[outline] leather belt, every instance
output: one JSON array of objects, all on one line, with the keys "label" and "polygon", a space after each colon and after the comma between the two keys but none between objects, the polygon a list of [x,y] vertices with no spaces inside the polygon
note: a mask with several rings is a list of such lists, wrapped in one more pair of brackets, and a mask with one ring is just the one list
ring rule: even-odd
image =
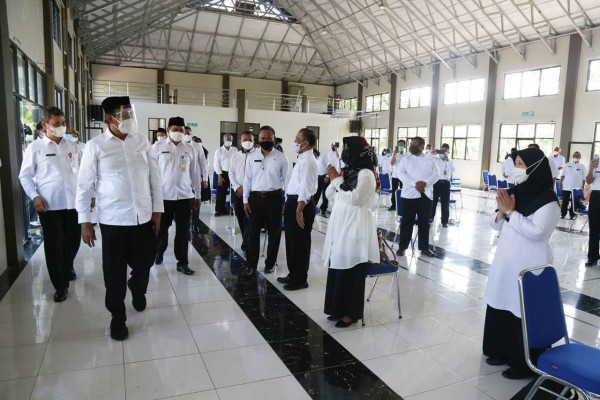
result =
[{"label": "leather belt", "polygon": [[281,195],[282,190],[280,189],[272,191],[253,191],[250,193],[264,198],[273,196],[277,195]]}]

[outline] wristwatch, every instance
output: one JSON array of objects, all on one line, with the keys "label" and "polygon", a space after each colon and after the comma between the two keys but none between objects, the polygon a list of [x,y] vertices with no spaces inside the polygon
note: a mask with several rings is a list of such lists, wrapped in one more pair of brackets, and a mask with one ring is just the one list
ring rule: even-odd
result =
[{"label": "wristwatch", "polygon": [[514,209],[510,209],[506,214],[505,212],[505,220],[508,221],[510,220],[510,217],[514,211]]}]

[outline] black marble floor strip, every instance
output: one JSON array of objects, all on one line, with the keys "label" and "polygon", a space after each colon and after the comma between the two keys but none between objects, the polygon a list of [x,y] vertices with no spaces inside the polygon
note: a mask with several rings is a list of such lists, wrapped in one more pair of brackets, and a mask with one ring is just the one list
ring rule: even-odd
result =
[{"label": "black marble floor strip", "polygon": [[191,243],[260,333],[312,399],[362,399],[401,400],[402,398],[392,390],[376,375],[316,323],[261,274],[250,280],[238,279],[237,275],[246,261],[214,232],[201,221],[201,234],[192,236]]},{"label": "black marble floor strip", "polygon": [[27,264],[31,258],[43,241],[41,237],[37,237],[29,240],[24,244],[24,260],[23,264],[15,268],[6,268],[0,275],[0,301],[5,297],[13,283],[14,283]]}]

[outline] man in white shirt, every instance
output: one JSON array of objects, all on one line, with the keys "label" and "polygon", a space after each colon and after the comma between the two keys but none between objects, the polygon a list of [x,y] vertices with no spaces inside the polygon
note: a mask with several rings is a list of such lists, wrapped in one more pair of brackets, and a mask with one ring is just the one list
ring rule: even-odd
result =
[{"label": "man in white shirt", "polygon": [[252,152],[247,158],[243,191],[244,212],[249,219],[248,232],[247,269],[241,274],[248,278],[253,277],[256,273],[259,256],[260,238],[260,229],[266,224],[269,239],[264,272],[269,273],[273,272],[280,244],[283,200],[282,195],[288,173],[288,163],[283,153],[274,149],[275,131],[271,126],[262,126],[259,132],[259,140],[260,150]]},{"label": "man in white shirt", "polygon": [[431,211],[434,184],[439,180],[439,174],[433,157],[424,154],[425,142],[423,138],[416,137],[411,140],[410,155],[402,160],[400,166],[400,178],[403,184],[401,196],[402,204],[402,217],[399,248],[396,255],[403,256],[410,243],[416,215],[418,217],[418,245],[422,255],[435,258],[435,253],[429,249],[429,219]]},{"label": "man in white shirt", "polygon": [[201,190],[201,176],[198,165],[196,151],[192,145],[182,142],[185,125],[184,119],[180,117],[169,118],[168,128],[169,140],[155,143],[153,149],[158,162],[161,178],[164,209],[161,219],[160,229],[157,242],[157,254],[155,260],[155,264],[159,265],[163,263],[163,257],[168,245],[168,231],[174,219],[176,226],[176,232],[174,242],[174,251],[177,262],[177,271],[189,276],[195,272],[189,268],[188,252],[190,221],[192,208],[198,210],[200,206]]},{"label": "man in white shirt", "polygon": [[449,221],[450,181],[454,170],[453,162],[448,157],[450,149],[448,144],[444,143],[440,148],[441,152],[434,150],[432,154],[438,169],[439,175],[439,180],[434,184],[431,214],[430,219],[434,219],[436,214],[438,201],[441,201],[442,227],[446,228]]},{"label": "man in white shirt", "polygon": [[226,198],[230,190],[230,182],[228,174],[230,167],[229,163],[232,155],[238,151],[233,145],[233,136],[229,134],[226,134],[222,136],[223,145],[215,151],[214,158],[214,170],[218,177],[217,193],[215,207],[215,216],[221,216],[230,212],[226,203]]},{"label": "man in white shirt", "polygon": [[85,148],[85,143],[81,142],[80,140],[80,136],[79,132],[75,131],[73,131],[72,134],[72,138],[74,143],[77,144],[81,152],[83,152]]},{"label": "man in white shirt", "polygon": [[554,150],[553,155],[550,159],[550,161],[554,163],[554,165],[558,171],[558,176],[555,177],[560,180],[560,175],[561,175],[566,164],[565,157],[561,155],[561,148],[557,146]]},{"label": "man in white shirt", "polygon": [[[553,161],[549,159],[549,164],[551,171],[553,179],[553,188],[555,188],[557,179],[559,179],[560,175],[560,173],[556,165]],[[531,148],[540,149],[540,147],[537,143],[533,143],[528,145],[528,148]]]},{"label": "man in white shirt", "polygon": [[507,155],[502,165],[502,175],[507,181],[509,188],[515,187],[514,178],[514,169],[515,167],[514,160],[516,157],[517,149],[512,147],[511,153]]},{"label": "man in white shirt", "polygon": [[43,121],[41,121],[36,124],[36,128],[37,138],[34,140],[39,140],[43,139],[44,135],[44,128],[42,122]]},{"label": "man in white shirt", "polygon": [[[99,223],[102,235],[102,259],[106,296],[105,300],[106,308],[112,313],[111,337],[116,340],[125,340],[128,336],[124,300],[128,286],[131,292],[133,308],[142,312],[146,307],[146,293],[150,271],[156,255],[156,235],[160,229],[161,214],[164,210],[160,173],[156,156],[147,138],[139,133],[135,112],[128,96],[122,97],[108,97],[101,103],[105,113],[106,127],[104,133],[87,142],[79,172],[76,203],[83,241],[91,247],[95,244],[96,237],[91,221],[91,200],[95,192]],[[131,278],[127,280],[127,265],[131,266]]]},{"label": "man in white shirt", "polygon": [[240,146],[242,150],[232,155],[230,162],[230,169],[229,177],[234,195],[234,208],[242,236],[242,241],[241,250],[245,253],[247,250],[247,235],[248,231],[247,226],[247,218],[244,211],[243,200],[243,189],[245,177],[246,160],[249,154],[254,151],[254,142],[252,132],[248,131],[244,131],[240,137]]},{"label": "man in white shirt", "polygon": [[392,170],[390,162],[392,157],[391,156],[391,150],[387,149],[384,149],[381,156],[378,161],[379,173],[383,174],[387,174],[390,175]]},{"label": "man in white shirt", "polygon": [[314,202],[315,208],[318,204],[320,199],[322,198],[320,209],[321,215],[325,217],[328,207],[328,200],[325,192],[329,184],[329,179],[327,175],[327,168],[328,164],[327,160],[326,153],[320,153],[315,149],[313,148],[318,167],[318,186],[317,191],[314,196]]},{"label": "man in white shirt", "polygon": [[[196,152],[196,156],[198,164],[197,174],[200,174],[200,179],[202,183],[200,194],[208,188],[208,184],[209,176],[206,153],[200,140],[197,136],[192,136],[192,130],[190,127],[186,126],[184,131],[183,142],[193,146]],[[191,213],[191,234],[200,234],[200,225],[199,214],[200,208],[196,209],[194,206]]]},{"label": "man in white shirt", "polygon": [[157,131],[157,142],[165,142],[167,139],[167,133],[166,129],[162,128],[158,128]]},{"label": "man in white shirt", "polygon": [[297,134],[292,145],[294,152],[299,154],[297,163],[293,169],[290,179],[286,187],[286,203],[284,209],[284,216],[286,257],[289,273],[287,277],[279,277],[277,282],[284,283],[285,290],[295,290],[307,288],[308,284],[307,280],[310,261],[312,228],[315,217],[315,207],[313,201],[313,195],[317,192],[318,172],[318,166],[312,150],[316,142],[316,136],[310,128],[302,128]]},{"label": "man in white shirt", "polygon": [[341,169],[341,164],[339,148],[339,142],[335,142],[331,144],[331,151],[324,154],[323,156],[325,157],[325,161],[328,165],[326,166],[331,165],[337,169],[338,173]]},{"label": "man in white shirt", "polygon": [[600,258],[600,176],[599,159],[594,157],[590,164],[589,173],[587,174],[586,181],[589,184],[592,191],[589,202],[588,208],[589,230],[589,239],[588,252],[586,266],[590,267],[595,266]]},{"label": "man in white shirt", "polygon": [[35,141],[26,149],[19,176],[22,187],[38,212],[44,235],[44,247],[46,263],[51,281],[55,289],[54,302],[61,302],[66,299],[70,280],[76,279],[73,263],[81,241],[81,231],[78,225],[75,207],[75,198],[80,157],[78,146],[74,143],[63,139],[66,131],[64,112],[55,107],[45,109],[42,123],[47,135]]},{"label": "man in white shirt", "polygon": [[584,187],[587,171],[586,167],[580,163],[581,157],[581,153],[577,151],[573,153],[572,161],[566,164],[563,170],[563,173],[560,179],[560,184],[559,188],[561,189],[563,194],[562,196],[561,219],[564,219],[568,211],[572,220],[575,216],[572,207],[568,207],[571,201],[571,193],[573,189],[579,189]]},{"label": "man in white shirt", "polygon": [[396,211],[396,192],[398,189],[402,189],[402,183],[400,179],[400,168],[401,160],[406,156],[405,152],[406,142],[404,139],[399,140],[390,160],[390,163],[392,171],[391,177],[392,191],[391,205],[388,210],[391,211]]}]

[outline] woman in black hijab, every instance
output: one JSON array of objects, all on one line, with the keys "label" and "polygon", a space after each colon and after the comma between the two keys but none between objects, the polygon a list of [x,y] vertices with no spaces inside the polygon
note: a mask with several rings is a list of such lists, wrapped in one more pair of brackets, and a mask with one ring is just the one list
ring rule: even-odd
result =
[{"label": "woman in black hijab", "polygon": [[343,141],[343,150],[340,156],[345,165],[340,174],[330,165],[327,172],[331,182],[326,192],[327,197],[334,202],[327,229],[323,254],[323,259],[329,268],[327,280],[324,311],[329,315],[328,320],[337,321],[336,327],[347,327],[363,317],[365,281],[365,268],[368,263],[378,263],[380,258],[375,220],[371,210],[377,199],[377,181],[374,169],[377,164],[377,159],[373,150],[363,137],[345,137]]},{"label": "woman in black hijab", "polygon": [[[532,148],[518,151],[515,160],[514,178],[516,186],[508,190],[500,189],[497,196],[498,210],[491,221],[492,229],[501,230],[496,252],[490,271],[484,297],[487,307],[484,331],[483,352],[488,358],[486,362],[491,365],[500,365],[507,364],[510,368],[503,372],[503,376],[509,379],[518,379],[525,378],[533,374],[526,364],[524,353],[518,280],[519,275],[522,270],[552,263],[552,253],[549,242],[559,219],[560,211],[557,197],[553,189],[553,181],[549,161],[541,150]],[[532,349],[532,354],[534,361],[543,349]]]}]

